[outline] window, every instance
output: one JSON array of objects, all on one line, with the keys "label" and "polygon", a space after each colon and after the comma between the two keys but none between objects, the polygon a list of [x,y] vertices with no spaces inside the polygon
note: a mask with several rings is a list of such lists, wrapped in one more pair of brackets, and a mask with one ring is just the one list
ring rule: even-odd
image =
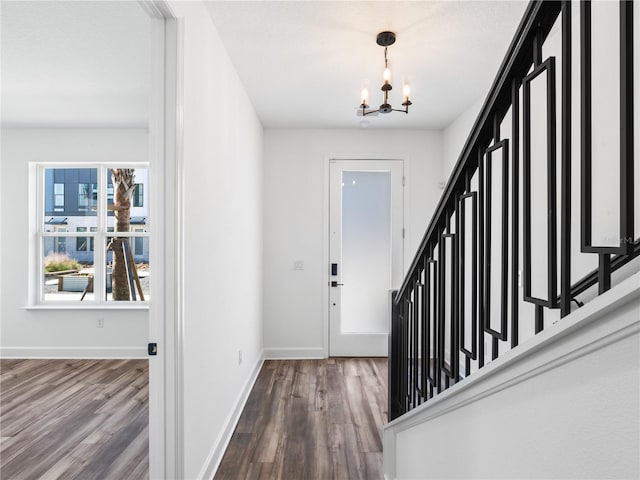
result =
[{"label": "window", "polygon": [[[79,251],[88,251],[88,243],[90,238],[93,238],[91,237],[77,237],[76,240],[76,250]],[[78,232],[85,232],[87,231],[87,227],[77,227],[76,230]]]},{"label": "window", "polygon": [[[143,237],[135,237],[134,246],[134,254],[135,256],[139,256],[144,255],[144,248],[145,238]],[[140,228],[137,228],[133,230],[136,232],[143,232],[144,230]]]},{"label": "window", "polygon": [[[66,241],[66,237],[62,236],[57,236],[59,237],[55,237],[55,253],[59,253],[64,254],[67,250],[66,246],[67,242]],[[68,228],[64,227],[59,227],[58,226],[54,227],[54,232],[66,232]]]},{"label": "window", "polygon": [[53,188],[54,207],[54,211],[59,212],[64,211],[65,201],[64,191],[65,191],[65,183],[54,183]]},{"label": "window", "polygon": [[[92,236],[90,237],[77,237],[76,242],[76,250],[80,252],[90,251],[94,251],[94,238],[96,238]],[[76,232],[87,232],[87,227],[76,227]],[[89,227],[91,232],[96,232],[98,228],[94,227]]]},{"label": "window", "polygon": [[97,205],[97,189],[95,184],[87,183],[78,183],[78,211],[86,211],[91,209],[95,209]]},{"label": "window", "polygon": [[144,185],[140,183],[137,183],[134,191],[133,198],[133,207],[142,207],[144,206],[143,197]]},{"label": "window", "polygon": [[[39,281],[31,282],[39,288],[32,296],[40,304],[112,305],[116,302],[148,301],[150,275],[148,213],[142,199],[145,185],[149,183],[147,165],[88,165],[51,168],[45,164],[37,165],[38,203],[37,252]],[[123,210],[113,203],[115,198],[125,199],[129,191],[128,202],[122,201],[122,205],[136,206],[136,217],[128,216],[130,225],[122,231],[122,220],[119,225],[115,217]]]}]

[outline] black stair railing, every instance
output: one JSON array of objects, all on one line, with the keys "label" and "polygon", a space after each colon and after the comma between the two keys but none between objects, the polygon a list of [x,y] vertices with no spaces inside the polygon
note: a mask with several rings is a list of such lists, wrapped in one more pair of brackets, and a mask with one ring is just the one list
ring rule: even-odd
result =
[{"label": "black stair railing", "polygon": [[[573,39],[571,1],[530,2],[455,167],[401,288],[394,297],[389,355],[389,420],[395,419],[467,377],[506,350],[517,346],[525,329],[538,334],[551,319],[565,317],[584,302],[577,297],[597,285],[599,295],[611,288],[612,273],[640,255],[640,242],[634,235],[634,168],[633,107],[633,2],[621,1],[613,6],[619,9],[619,71],[606,72],[620,82],[618,99],[594,86],[591,35],[592,21],[590,1],[579,3],[579,45]],[[593,127],[592,97],[607,95],[619,111],[619,154],[607,159],[617,174],[611,186],[619,212],[618,230],[609,234],[616,242],[604,242],[593,235],[594,184],[603,180],[593,177],[593,144],[603,141]],[[572,257],[577,249],[572,243],[572,226],[579,224],[581,256],[597,256],[597,268],[579,279],[572,279]],[[580,93],[573,100],[580,103],[580,152],[572,151],[572,74],[580,77]],[[543,56],[545,41],[552,31],[560,33],[560,55]],[[572,186],[579,189],[580,215],[572,214]],[[580,71],[572,71],[572,55],[579,55]],[[523,316],[523,301],[531,311],[526,320]]]}]

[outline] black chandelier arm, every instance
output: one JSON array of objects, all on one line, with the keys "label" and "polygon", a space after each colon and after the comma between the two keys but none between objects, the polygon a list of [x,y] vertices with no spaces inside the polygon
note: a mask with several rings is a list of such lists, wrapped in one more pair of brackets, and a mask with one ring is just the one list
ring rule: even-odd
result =
[{"label": "black chandelier arm", "polygon": [[[368,111],[363,108],[362,111],[362,115],[365,116],[370,114],[379,113],[386,113],[381,111],[381,109],[370,110]],[[399,112],[408,114],[408,105],[403,109],[392,109],[387,112]]]}]

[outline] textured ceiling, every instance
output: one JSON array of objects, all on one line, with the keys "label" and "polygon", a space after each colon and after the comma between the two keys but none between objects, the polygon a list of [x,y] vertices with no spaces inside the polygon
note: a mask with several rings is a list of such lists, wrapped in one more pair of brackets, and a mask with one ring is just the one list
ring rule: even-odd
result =
[{"label": "textured ceiling", "polygon": [[3,126],[86,127],[146,127],[148,123],[149,60],[150,44],[150,19],[139,4],[133,1],[90,2],[84,1],[2,1],[0,5],[2,52],[2,122]]},{"label": "textured ceiling", "polygon": [[397,42],[388,49],[394,88],[389,97],[393,106],[400,109],[402,80],[406,79],[413,85],[412,105],[409,115],[397,113],[367,118],[372,128],[443,128],[487,92],[526,8],[526,2],[515,1],[225,1],[207,1],[208,9],[233,62],[265,127],[336,128],[357,128],[362,119],[355,115],[362,85],[368,80],[371,106],[382,103],[380,88],[383,65],[383,49],[374,42],[378,32],[388,29],[397,33]]}]

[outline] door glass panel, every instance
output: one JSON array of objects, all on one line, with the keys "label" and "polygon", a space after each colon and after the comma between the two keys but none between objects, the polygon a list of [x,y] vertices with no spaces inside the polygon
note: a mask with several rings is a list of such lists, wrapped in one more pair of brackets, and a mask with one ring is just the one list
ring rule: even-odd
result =
[{"label": "door glass panel", "polygon": [[342,333],[388,333],[388,291],[391,285],[391,172],[374,172],[344,171],[342,178],[342,284],[342,304],[341,327]]}]

